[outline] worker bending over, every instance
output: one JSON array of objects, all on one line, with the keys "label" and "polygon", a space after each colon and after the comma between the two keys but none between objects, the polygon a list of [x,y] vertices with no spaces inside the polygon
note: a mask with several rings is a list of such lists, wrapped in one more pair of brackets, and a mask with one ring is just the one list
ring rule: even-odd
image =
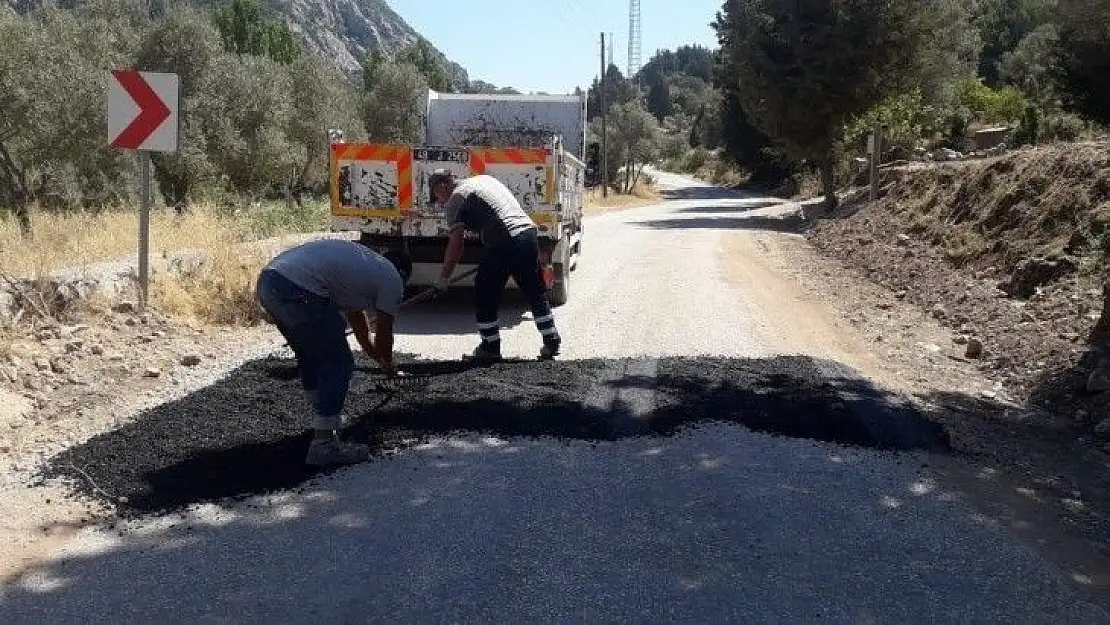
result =
[{"label": "worker bending over", "polygon": [[[308,465],[331,465],[361,462],[369,458],[368,447],[339,440],[337,432],[342,425],[342,413],[354,368],[354,361],[346,336],[348,322],[364,352],[376,361],[391,378],[397,375],[393,359],[393,326],[411,270],[397,255],[382,256],[358,243],[335,238],[308,242],[280,253],[261,271],[257,283],[257,293],[260,304],[269,313],[296,356],[302,386],[315,414],[312,420],[314,435],[306,456]],[[374,338],[369,333],[369,315],[374,315]]]},{"label": "worker bending over", "polygon": [[440,276],[435,288],[445,292],[462,254],[464,231],[469,230],[479,234],[487,252],[479,265],[475,280],[476,300],[476,321],[481,340],[473,354],[475,360],[499,360],[501,356],[498,315],[501,295],[510,275],[528,299],[536,326],[544,341],[539,356],[549,358],[558,354],[561,340],[556,328],[541,272],[536,226],[509,189],[497,179],[488,175],[476,175],[458,182],[450,171],[443,169],[434,171],[429,180],[433,202],[443,204],[445,217],[451,231]]}]

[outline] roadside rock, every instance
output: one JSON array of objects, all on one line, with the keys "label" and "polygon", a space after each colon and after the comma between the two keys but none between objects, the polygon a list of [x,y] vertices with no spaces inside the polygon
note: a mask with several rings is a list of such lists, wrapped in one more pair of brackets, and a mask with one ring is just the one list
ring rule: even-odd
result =
[{"label": "roadside rock", "polygon": [[31,402],[26,398],[22,396],[0,388],[0,422],[16,423],[28,415],[33,409]]},{"label": "roadside rock", "polygon": [[1089,377],[1087,384],[1087,390],[1091,392],[1101,392],[1110,391],[1110,360],[1102,360]]},{"label": "roadside rock", "polygon": [[63,358],[59,357],[54,357],[49,361],[50,369],[53,373],[60,374],[67,374],[71,372],[72,368],[69,362]]},{"label": "roadside rock", "polygon": [[1003,284],[1003,290],[1013,297],[1026,300],[1036,294],[1037,288],[1055,281],[1067,274],[1076,270],[1077,266],[1074,260],[1065,256],[1051,256],[1028,258],[1019,262],[1015,267],[1009,281]]},{"label": "roadside rock", "polygon": [[1106,438],[1110,438],[1110,418],[1105,419],[1095,427],[1095,434],[1101,437]]},{"label": "roadside rock", "polygon": [[983,343],[978,339],[970,338],[967,339],[965,357],[971,359],[977,359],[983,356]]}]

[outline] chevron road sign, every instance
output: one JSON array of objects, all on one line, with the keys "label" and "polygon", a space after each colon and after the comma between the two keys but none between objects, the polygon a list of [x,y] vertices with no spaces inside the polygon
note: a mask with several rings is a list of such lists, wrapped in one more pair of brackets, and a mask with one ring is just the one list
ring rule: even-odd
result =
[{"label": "chevron road sign", "polygon": [[178,151],[180,123],[179,75],[170,73],[145,72],[127,69],[111,71],[112,79],[109,83],[107,118],[109,145],[116,148],[139,152],[140,193],[139,244],[138,267],[140,291],[139,296],[140,311],[147,306],[149,287],[149,224],[152,189],[151,152],[174,153]]},{"label": "chevron road sign", "polygon": [[178,147],[179,115],[179,77],[175,74],[146,72],[131,70],[116,70],[111,72],[113,79],[109,84],[108,103],[108,131],[111,146],[123,149],[153,152],[176,152]]}]

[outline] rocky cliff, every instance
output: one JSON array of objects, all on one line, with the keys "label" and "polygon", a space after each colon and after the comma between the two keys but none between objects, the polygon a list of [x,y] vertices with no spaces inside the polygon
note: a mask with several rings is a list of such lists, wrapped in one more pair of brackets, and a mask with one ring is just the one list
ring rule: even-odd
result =
[{"label": "rocky cliff", "polygon": [[[274,9],[287,17],[292,29],[301,37],[307,47],[324,58],[332,59],[341,69],[353,72],[359,70],[361,60],[377,48],[390,55],[418,39],[420,35],[383,0],[274,0]],[[448,60],[437,50],[447,66],[448,72],[458,89],[468,84],[468,74],[461,66]]]},{"label": "rocky cliff", "polygon": [[[361,60],[374,50],[379,48],[389,56],[416,40],[421,36],[383,0],[262,0],[261,4],[270,15],[284,17],[307,49],[333,62],[346,72],[359,72]],[[2,0],[3,4],[22,13],[44,6],[74,7],[80,0]],[[469,84],[469,78],[464,68],[448,59],[432,45],[436,54],[443,60],[456,89],[463,89]],[[210,10],[230,2],[230,0],[187,0],[198,7]],[[172,0],[146,0],[154,12],[167,5]]]}]

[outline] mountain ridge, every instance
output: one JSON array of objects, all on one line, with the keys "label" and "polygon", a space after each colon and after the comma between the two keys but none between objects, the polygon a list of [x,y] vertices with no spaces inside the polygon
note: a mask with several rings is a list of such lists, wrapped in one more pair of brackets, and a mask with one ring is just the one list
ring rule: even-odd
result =
[{"label": "mountain ridge", "polygon": [[[259,0],[263,10],[271,17],[285,20],[301,45],[309,52],[331,62],[346,74],[354,75],[361,71],[361,62],[377,48],[389,56],[424,37],[409,24],[384,0]],[[72,9],[81,4],[81,0],[4,0],[3,5],[21,14],[48,7]],[[461,91],[469,88],[471,80],[466,69],[452,61],[429,41],[432,52],[443,64],[454,88]],[[185,0],[191,5],[209,13],[229,4],[232,0]],[[165,9],[170,0],[149,0],[152,12]]]}]

